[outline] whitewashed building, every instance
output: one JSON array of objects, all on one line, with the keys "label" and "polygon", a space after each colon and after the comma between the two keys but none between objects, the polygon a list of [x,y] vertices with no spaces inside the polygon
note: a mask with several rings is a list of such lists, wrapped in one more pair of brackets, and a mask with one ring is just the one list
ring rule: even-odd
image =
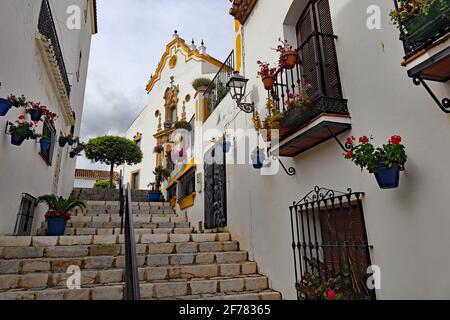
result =
[{"label": "whitewashed building", "polygon": [[[260,266],[260,271],[271,279],[271,287],[281,292],[284,298],[295,299],[300,295],[295,287],[306,272],[317,272],[310,260],[317,259],[335,274],[350,266],[358,295],[378,299],[450,299],[450,281],[447,276],[450,259],[448,251],[450,221],[447,201],[450,177],[446,165],[450,157],[450,143],[446,137],[450,134],[449,111],[449,26],[445,24],[438,30],[419,42],[402,35],[389,19],[389,12],[395,8],[394,2],[386,1],[373,6],[373,2],[364,0],[290,0],[272,1],[243,0],[233,2],[232,14],[235,18],[236,40],[234,58],[226,62],[214,79],[214,85],[196,96],[197,112],[195,130],[197,152],[194,163],[185,163],[180,173],[193,172],[187,179],[175,177],[169,183],[168,198],[177,200],[180,190],[194,191],[195,196],[190,207],[185,210],[196,228],[214,230],[228,228],[232,235]],[[267,96],[281,101],[307,83],[312,85],[310,93],[316,97],[311,117],[296,124],[294,130],[281,133],[281,142],[272,144],[269,154],[262,139],[258,142],[266,157],[263,170],[255,170],[250,162],[232,165],[250,154],[257,146],[251,138],[247,147],[246,132],[254,132],[253,115],[242,112],[230,96],[215,89],[227,83],[234,69],[248,79],[246,96],[241,102],[254,104],[257,111],[264,115]],[[400,176],[400,187],[392,190],[381,190],[373,175],[361,170],[343,157],[345,138],[349,136],[373,136],[375,145],[385,144],[392,135],[402,135],[409,161]],[[266,61],[276,66],[280,55],[275,50],[279,38],[286,39],[298,49],[303,64],[290,71],[280,71],[273,91],[267,92],[257,74],[257,61]],[[205,165],[201,160],[222,156],[220,141],[213,155],[211,137],[220,138],[227,131],[232,147],[225,157],[226,164]],[[145,118],[145,124],[156,126],[154,109]],[[366,281],[374,271],[375,289]],[[144,126],[131,129],[130,137],[138,131],[143,132]],[[168,73],[159,96],[170,81]],[[209,111],[204,117],[199,113],[204,109]],[[368,266],[373,266],[372,273],[366,273]]]},{"label": "whitewashed building", "polygon": [[4,133],[8,122],[15,122],[20,114],[25,114],[25,110],[13,108],[4,116],[0,118],[2,136],[0,140],[0,175],[2,179],[0,186],[0,234],[32,234],[43,219],[44,208],[39,207],[34,211],[35,198],[42,195],[51,193],[68,197],[73,189],[76,159],[70,157],[71,147],[59,148],[57,139],[61,134],[78,136],[82,116],[92,34],[97,33],[96,0],[6,0],[0,3],[0,38],[2,42],[0,49],[0,97],[5,99],[11,94],[18,96],[23,94],[28,100],[41,103],[59,116],[54,122],[39,122],[36,132],[52,136],[52,144],[48,152],[41,152],[39,144],[32,140],[24,142],[20,147],[14,146],[10,143],[10,136]]},{"label": "whitewashed building", "polygon": [[[195,115],[201,116],[207,110],[201,110],[202,106],[198,104],[198,95],[192,84],[195,79],[202,78],[212,79],[222,65],[222,63],[208,54],[203,42],[198,46],[193,42],[189,45],[175,32],[172,39],[167,45],[156,70],[146,87],[148,94],[148,104],[127,131],[127,138],[135,141],[141,148],[144,156],[142,163],[132,166],[125,166],[124,171],[125,182],[130,182],[132,189],[151,190],[151,183],[155,182],[154,170],[158,165],[168,166],[168,154],[173,154],[172,180],[176,181],[186,174],[188,170],[182,171],[185,163],[194,163],[193,154],[186,152],[191,148],[188,141],[190,134],[182,144],[177,137],[173,137],[174,129],[174,123],[178,121],[186,121],[195,129]],[[154,149],[158,144],[165,149],[160,153],[155,153]],[[181,204],[183,208],[192,205],[192,196],[188,204]],[[165,184],[175,185],[174,183],[165,181]],[[180,150],[183,154],[180,158]],[[203,90],[207,88],[199,88]]]},{"label": "whitewashed building", "polygon": [[[88,189],[92,189],[97,181],[110,181],[110,172],[108,171],[95,170],[83,169],[76,169],[75,172],[74,188]],[[119,179],[119,173],[114,171],[113,176],[113,180],[116,181]],[[116,182],[116,188],[120,188],[119,187]]]}]

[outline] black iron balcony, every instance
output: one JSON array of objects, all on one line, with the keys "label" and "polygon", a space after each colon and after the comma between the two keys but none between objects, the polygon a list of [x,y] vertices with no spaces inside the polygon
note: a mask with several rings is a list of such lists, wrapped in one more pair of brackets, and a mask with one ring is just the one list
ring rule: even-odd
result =
[{"label": "black iron balcony", "polygon": [[[295,69],[287,70],[281,67],[276,74],[276,81],[273,89],[268,92],[268,97],[273,99],[275,106],[284,114],[284,118],[281,122],[279,151],[281,156],[293,157],[346,131],[351,128],[349,112],[347,106],[347,100],[343,99],[338,67],[337,56],[335,46],[336,35],[314,32],[303,42],[297,50],[301,63],[296,65]],[[288,104],[293,94],[300,94],[306,87],[311,100],[310,105],[302,109],[301,113],[289,111]]]},{"label": "black iron balcony", "polygon": [[225,61],[206,91],[204,95],[207,101],[208,105],[209,112],[212,113],[229,92],[229,90],[226,85],[233,74],[235,66],[234,55],[234,51],[232,51]]},{"label": "black iron balcony", "polygon": [[[436,41],[450,33],[450,4],[446,1],[436,0],[432,2],[428,15],[421,14],[412,16],[405,21],[399,21],[400,38],[403,42],[406,54],[405,58],[406,60],[422,50],[426,49],[432,45]],[[403,12],[402,5],[403,0],[394,0],[395,9],[399,12]]]},{"label": "black iron balcony", "polygon": [[67,97],[70,97],[71,89],[65,65],[63,56],[54,21],[48,0],[43,0],[40,13],[38,27],[39,32],[49,40],[52,46],[56,61],[59,68],[64,85],[66,91]]}]

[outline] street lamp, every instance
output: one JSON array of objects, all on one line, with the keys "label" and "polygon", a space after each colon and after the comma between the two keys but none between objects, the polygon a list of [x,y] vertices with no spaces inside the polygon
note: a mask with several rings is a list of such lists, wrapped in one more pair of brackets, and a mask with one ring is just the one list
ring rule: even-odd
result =
[{"label": "street lamp", "polygon": [[230,91],[231,96],[233,100],[235,100],[238,106],[243,112],[248,113],[253,113],[255,110],[255,103],[243,103],[242,101],[245,96],[247,84],[249,80],[240,75],[236,70],[228,82],[227,87]]}]

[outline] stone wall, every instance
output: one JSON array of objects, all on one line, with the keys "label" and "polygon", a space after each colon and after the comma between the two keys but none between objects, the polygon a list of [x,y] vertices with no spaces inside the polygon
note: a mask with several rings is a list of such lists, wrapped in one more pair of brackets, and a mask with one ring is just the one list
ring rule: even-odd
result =
[{"label": "stone wall", "polygon": [[[112,189],[98,189],[74,188],[73,193],[72,191],[72,196],[82,200],[91,201],[119,201],[119,190],[115,189],[111,190]],[[133,190],[132,193],[132,202],[144,202],[148,201],[148,190]]]}]

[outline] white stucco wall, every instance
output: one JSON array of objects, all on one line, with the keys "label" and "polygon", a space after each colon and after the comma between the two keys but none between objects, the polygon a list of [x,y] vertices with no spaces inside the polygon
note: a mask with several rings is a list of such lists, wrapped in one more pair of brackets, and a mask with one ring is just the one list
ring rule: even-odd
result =
[{"label": "white stucco wall", "polygon": [[[30,100],[42,103],[60,116],[55,122],[58,136],[60,132],[69,133],[70,127],[65,121],[56,95],[35,40],[42,1],[26,0],[5,0],[0,3],[0,38],[3,44],[0,49],[0,97],[5,98],[12,93],[18,96],[23,94]],[[55,148],[52,166],[47,166],[39,154],[39,145],[26,140],[21,147],[11,146],[9,135],[2,134],[0,138],[0,175],[3,179],[0,185],[0,234],[9,234],[13,232],[22,192],[28,193],[36,197],[53,192],[53,178],[55,174],[58,152],[61,152],[61,164],[57,190],[58,195],[68,196],[72,192],[75,169],[75,159],[69,159],[69,149]],[[88,0],[51,0],[50,4],[72,89],[70,98],[72,107],[76,114],[75,136],[79,134],[80,124],[82,116],[91,37],[91,14],[84,20],[84,10],[88,4]],[[66,26],[66,10],[69,5],[78,5],[82,10],[81,30],[69,30]],[[1,133],[3,132],[8,120],[13,122],[25,110],[11,109],[7,115],[0,118]],[[41,207],[36,211],[34,226],[39,225],[44,213]],[[78,69],[80,50],[83,56],[80,67],[80,79],[78,83],[75,75]],[[42,122],[36,131],[42,132]]]},{"label": "white stucco wall", "polygon": [[74,188],[93,188],[93,187],[96,182],[96,180],[80,179],[76,178],[74,181]]},{"label": "white stucco wall", "polygon": [[[378,4],[381,8],[382,30],[370,30],[366,29],[367,7],[374,2],[367,0],[330,1],[334,32],[339,37],[336,42],[339,67],[344,96],[348,101],[353,128],[349,135],[374,135],[376,144],[385,143],[393,133],[403,136],[409,159],[405,172],[401,174],[400,189],[386,191],[379,189],[374,177],[366,172],[362,173],[354,164],[343,159],[342,151],[334,140],[324,143],[293,159],[283,158],[285,164],[297,169],[297,176],[290,178],[282,171],[276,176],[262,176],[249,165],[228,166],[227,170],[228,210],[229,227],[234,239],[240,240],[242,250],[249,250],[251,259],[257,260],[261,272],[269,276],[271,287],[282,292],[286,299],[296,299],[289,206],[295,200],[300,199],[316,186],[345,191],[349,187],[356,191],[365,192],[364,209],[369,242],[375,247],[371,252],[372,263],[382,268],[382,289],[376,293],[379,299],[450,299],[450,281],[447,275],[450,259],[448,251],[450,219],[447,199],[450,174],[446,167],[450,154],[450,141],[444,138],[450,134],[450,118],[440,111],[422,87],[415,87],[400,64],[404,54],[397,29],[390,23],[388,13],[393,5],[391,1],[384,1]],[[258,108],[263,109],[267,95],[260,80],[256,78],[258,59],[277,63],[277,54],[272,49],[280,36],[292,40],[295,24],[300,15],[303,0],[294,3],[291,11],[292,0],[268,1],[257,1],[255,9],[243,28],[244,50],[244,74],[249,80],[250,100],[256,103]],[[234,106],[228,97],[206,122],[205,128],[224,128],[224,114],[233,113]],[[229,128],[253,128],[250,116],[240,114]],[[450,93],[449,84],[431,85],[442,98]],[[193,222],[203,218],[200,210]]]}]

